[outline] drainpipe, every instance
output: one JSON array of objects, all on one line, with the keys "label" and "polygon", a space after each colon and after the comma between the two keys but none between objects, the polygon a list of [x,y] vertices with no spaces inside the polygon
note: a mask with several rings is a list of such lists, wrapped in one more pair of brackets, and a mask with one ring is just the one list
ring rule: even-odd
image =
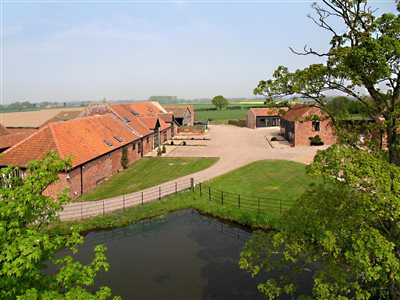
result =
[{"label": "drainpipe", "polygon": [[81,184],[81,196],[83,193],[83,166],[81,166],[80,169]]}]

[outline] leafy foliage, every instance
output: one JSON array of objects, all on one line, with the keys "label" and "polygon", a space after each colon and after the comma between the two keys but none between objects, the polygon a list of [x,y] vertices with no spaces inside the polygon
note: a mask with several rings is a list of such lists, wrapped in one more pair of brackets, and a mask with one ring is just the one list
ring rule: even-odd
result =
[{"label": "leafy foliage", "polygon": [[228,100],[221,95],[217,95],[219,96],[215,96],[212,100],[211,103],[217,107],[219,109],[221,109],[227,106],[228,104]]},{"label": "leafy foliage", "polygon": [[324,143],[319,135],[317,135],[309,138],[310,140],[310,145],[313,146],[317,146],[324,145]]},{"label": "leafy foliage", "polygon": [[127,147],[123,147],[122,149],[121,162],[122,167],[125,169],[128,167],[128,154]]},{"label": "leafy foliage", "polygon": [[[50,236],[45,230],[51,222],[57,220],[57,212],[62,211],[62,205],[70,200],[66,191],[58,195],[55,200],[43,195],[43,191],[58,180],[58,173],[63,171],[70,166],[70,160],[61,160],[56,153],[49,153],[42,161],[32,161],[26,169],[25,179],[14,175],[22,170],[10,167],[1,169],[3,186],[0,190],[0,266],[0,299],[70,299],[74,298],[85,299],[107,299],[112,295],[109,287],[102,287],[94,294],[89,293],[84,287],[92,285],[97,272],[101,270],[108,270],[109,266],[104,255],[106,248],[100,245],[95,248],[95,258],[89,265],[83,265],[75,260],[70,256],[55,258],[55,253],[63,248],[68,248],[76,252],[77,246],[83,243],[83,238],[75,231],[66,236]],[[59,267],[59,272],[55,276],[45,275],[42,270],[46,267],[44,263],[50,261],[54,263]]]},{"label": "leafy foliage", "polygon": [[267,271],[283,267],[289,268],[288,275],[281,278],[280,282],[270,280],[258,287],[271,298],[287,293],[294,293],[296,289],[293,278],[311,270],[315,267],[313,273],[314,282],[313,295],[319,299],[346,299],[351,298],[362,299],[375,298],[396,299],[400,297],[400,199],[400,167],[390,163],[380,155],[343,146],[335,145],[325,151],[320,151],[308,171],[315,176],[323,177],[327,180],[322,184],[311,187],[286,214],[278,226],[278,232],[257,234],[253,240],[247,244],[241,255],[240,267],[248,270],[254,275],[262,270]]},{"label": "leafy foliage", "polygon": [[[270,100],[278,96],[295,95],[314,100],[316,104],[330,114],[333,122],[337,126],[335,115],[330,111],[326,101],[325,92],[330,91],[340,92],[352,97],[359,101],[365,109],[365,114],[371,118],[383,117],[383,121],[375,124],[377,129],[384,131],[387,136],[390,161],[400,165],[400,151],[399,144],[400,138],[396,131],[400,124],[400,16],[392,13],[385,13],[378,17],[374,15],[374,11],[368,4],[366,0],[322,0],[322,6],[318,3],[313,4],[314,16],[309,16],[317,25],[331,34],[330,49],[325,53],[319,53],[310,48],[305,47],[302,53],[291,50],[298,55],[313,55],[326,58],[326,62],[321,64],[313,64],[303,69],[291,72],[284,66],[279,66],[273,75],[273,79],[260,81],[253,93],[267,96]],[[400,4],[397,0],[397,11],[400,11]],[[361,94],[361,90],[367,91],[368,95]],[[342,22],[330,22],[333,18]],[[343,25],[346,30],[342,33],[342,29]]]}]

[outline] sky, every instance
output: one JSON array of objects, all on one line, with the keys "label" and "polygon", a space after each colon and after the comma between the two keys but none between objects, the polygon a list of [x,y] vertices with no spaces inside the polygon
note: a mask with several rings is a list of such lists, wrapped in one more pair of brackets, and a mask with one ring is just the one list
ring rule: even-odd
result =
[{"label": "sky", "polygon": [[[169,95],[184,99],[211,98],[220,94],[226,97],[253,97],[253,90],[261,79],[268,79],[279,65],[285,65],[292,70],[305,67],[311,63],[322,62],[319,58],[293,55],[288,46],[301,50],[306,43],[315,50],[324,51],[329,47],[329,34],[315,26],[307,15],[312,12],[311,5],[313,1],[217,1],[104,1],[21,1],[3,0],[1,4],[1,103],[5,104],[17,101],[57,101],[62,102],[105,99],[112,100],[144,100],[153,95]],[[394,1],[373,1],[372,6],[379,8],[379,12],[394,11]]]}]

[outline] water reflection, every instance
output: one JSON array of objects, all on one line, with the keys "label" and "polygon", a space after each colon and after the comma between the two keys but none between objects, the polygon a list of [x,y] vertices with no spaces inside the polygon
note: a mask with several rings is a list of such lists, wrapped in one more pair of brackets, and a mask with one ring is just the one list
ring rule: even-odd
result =
[{"label": "water reflection", "polygon": [[106,244],[108,249],[106,254],[111,267],[108,273],[100,273],[96,281],[96,286],[106,285],[112,288],[113,294],[122,296],[123,299],[265,299],[258,291],[256,286],[266,277],[253,279],[249,275],[238,267],[239,254],[246,241],[251,237],[251,233],[246,229],[203,216],[195,211],[187,210],[170,214],[163,218],[154,219],[112,230],[89,233],[86,237],[86,243],[80,249],[76,259],[86,263],[93,259],[93,249],[95,245],[101,243]]}]

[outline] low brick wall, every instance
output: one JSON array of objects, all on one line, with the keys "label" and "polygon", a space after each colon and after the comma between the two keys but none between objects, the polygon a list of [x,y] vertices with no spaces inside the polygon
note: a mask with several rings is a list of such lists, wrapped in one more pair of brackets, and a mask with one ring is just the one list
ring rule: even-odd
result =
[{"label": "low brick wall", "polygon": [[241,127],[245,127],[247,126],[246,121],[247,120],[228,120],[228,124],[231,125],[233,125]]},{"label": "low brick wall", "polygon": [[205,132],[205,125],[196,125],[192,126],[182,126],[178,127],[178,133],[188,133],[201,134]]}]

